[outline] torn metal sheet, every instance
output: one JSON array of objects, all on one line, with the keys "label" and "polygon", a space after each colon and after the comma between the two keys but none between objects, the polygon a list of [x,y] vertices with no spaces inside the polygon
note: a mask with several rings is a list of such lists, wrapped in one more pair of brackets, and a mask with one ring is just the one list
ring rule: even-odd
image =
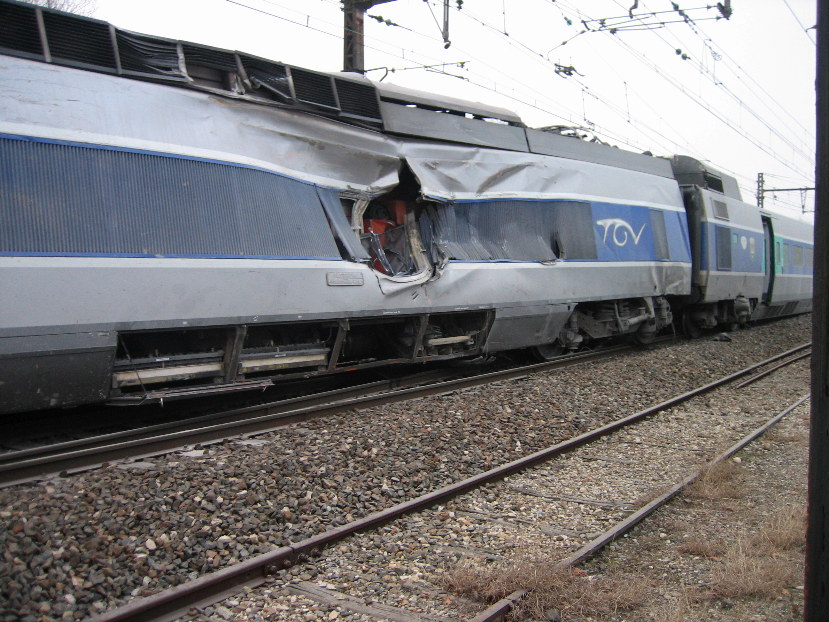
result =
[{"label": "torn metal sheet", "polygon": [[625,203],[682,210],[683,205],[677,184],[668,178],[639,171],[553,156],[421,142],[400,144],[400,152],[418,179],[424,196],[447,201],[494,199],[563,199]]},{"label": "torn metal sheet", "polygon": [[[0,101],[0,133],[135,149],[264,169],[333,188],[379,194],[397,184],[400,163],[395,142],[379,133],[266,104],[258,105],[228,96],[220,97],[212,94],[51,65],[23,59],[3,56],[0,60],[0,71],[4,76],[4,96]],[[119,88],[112,88],[115,79]]]}]

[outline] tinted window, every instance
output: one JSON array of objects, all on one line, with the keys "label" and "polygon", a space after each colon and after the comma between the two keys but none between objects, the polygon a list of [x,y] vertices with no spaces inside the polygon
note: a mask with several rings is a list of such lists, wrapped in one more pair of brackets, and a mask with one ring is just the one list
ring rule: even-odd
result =
[{"label": "tinted window", "polygon": [[717,270],[731,270],[732,263],[731,256],[731,231],[726,227],[718,227],[716,229],[716,238]]},{"label": "tinted window", "polygon": [[656,258],[666,260],[670,259],[668,243],[665,225],[664,212],[660,210],[650,209],[650,216],[653,234],[655,255]]}]

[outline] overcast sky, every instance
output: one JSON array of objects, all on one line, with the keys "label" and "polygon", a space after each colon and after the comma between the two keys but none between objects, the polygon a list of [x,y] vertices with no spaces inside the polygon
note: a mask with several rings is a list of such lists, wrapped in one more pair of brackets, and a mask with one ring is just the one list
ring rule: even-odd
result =
[{"label": "overcast sky", "polygon": [[[765,172],[767,188],[814,187],[815,30],[814,0],[732,0],[733,15],[726,21],[717,8],[706,8],[705,2],[678,2],[688,19],[676,12],[670,0],[640,0],[629,18],[633,0],[465,0],[459,10],[457,0],[450,0],[448,49],[442,40],[443,0],[397,0],[373,7],[367,12],[395,24],[366,19],[366,65],[369,78],[508,108],[518,113],[528,126],[566,125],[583,127],[603,141],[627,149],[665,155],[680,153],[695,156],[737,177],[745,200],[755,201],[757,172]],[[97,0],[94,16],[126,29],[238,50],[316,70],[342,70],[342,14],[338,0]],[[801,213],[801,192],[766,195],[766,206],[793,216]],[[814,192],[806,193],[807,210],[813,210]]]}]

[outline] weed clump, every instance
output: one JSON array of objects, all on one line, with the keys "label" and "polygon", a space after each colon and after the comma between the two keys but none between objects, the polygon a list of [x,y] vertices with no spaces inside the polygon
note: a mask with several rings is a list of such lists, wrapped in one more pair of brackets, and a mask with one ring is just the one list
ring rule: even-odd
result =
[{"label": "weed clump", "polygon": [[523,553],[501,564],[481,564],[473,562],[463,563],[444,576],[444,586],[454,592],[485,603],[494,603],[519,590],[528,590],[528,595],[517,604],[512,616],[514,620],[543,619],[552,608],[560,612],[562,619],[567,615],[592,616],[610,615],[635,608],[645,601],[650,584],[641,577],[617,574],[590,575],[579,569],[557,567],[556,562],[542,559],[528,553]]}]

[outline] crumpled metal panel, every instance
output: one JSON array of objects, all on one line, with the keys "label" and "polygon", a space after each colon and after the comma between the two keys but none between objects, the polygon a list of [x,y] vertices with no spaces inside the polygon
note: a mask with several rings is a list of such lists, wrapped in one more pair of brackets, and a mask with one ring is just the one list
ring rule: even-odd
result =
[{"label": "crumpled metal panel", "polygon": [[0,99],[0,133],[25,135],[170,153],[262,167],[320,185],[372,194],[381,193],[397,184],[400,162],[395,141],[381,134],[301,113],[180,88],[2,56],[0,60],[0,71],[3,75],[4,97]]},{"label": "crumpled metal panel", "polygon": [[177,42],[116,29],[116,37],[121,68],[124,72],[184,82],[189,81],[180,51],[180,46]]},{"label": "crumpled metal panel", "polygon": [[683,208],[680,192],[675,180],[657,175],[595,163],[550,156],[471,147],[418,142],[408,142],[400,145],[401,153],[422,185],[422,194],[443,200],[504,199],[508,198],[592,200],[629,203],[652,207],[670,207],[679,210]]},{"label": "crumpled metal panel", "polygon": [[531,201],[503,200],[496,201],[461,202],[441,204],[428,208],[421,220],[425,244],[436,264],[443,259],[478,261],[552,261],[558,258],[583,259],[596,259],[596,250],[590,204],[572,201]]}]

